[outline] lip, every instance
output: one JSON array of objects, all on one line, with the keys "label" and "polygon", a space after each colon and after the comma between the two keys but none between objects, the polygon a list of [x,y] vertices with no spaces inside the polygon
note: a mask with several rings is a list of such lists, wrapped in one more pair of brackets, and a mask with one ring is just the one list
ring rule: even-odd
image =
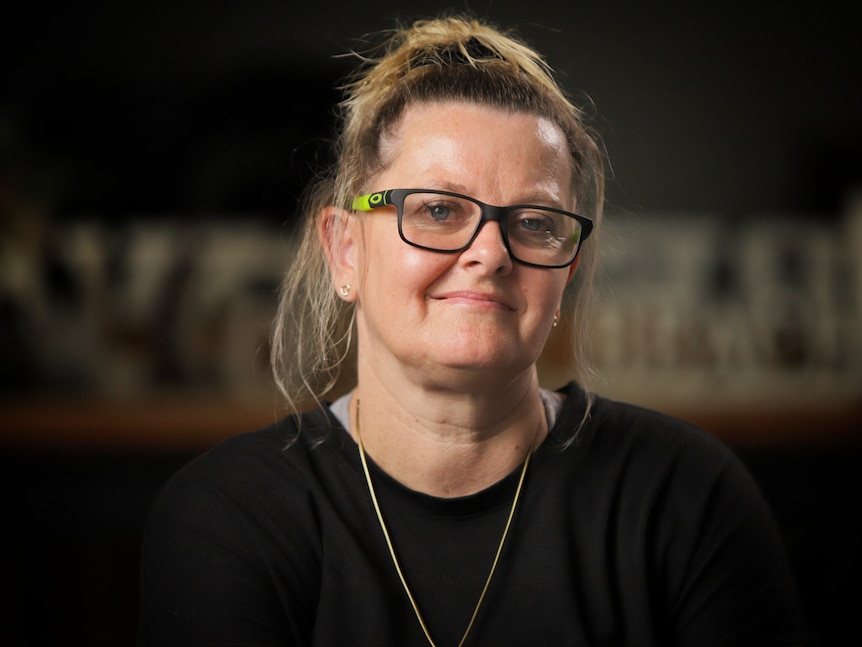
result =
[{"label": "lip", "polygon": [[458,304],[473,307],[514,311],[515,309],[503,296],[497,293],[486,292],[471,290],[455,290],[431,296],[434,300],[445,301],[454,304]]}]

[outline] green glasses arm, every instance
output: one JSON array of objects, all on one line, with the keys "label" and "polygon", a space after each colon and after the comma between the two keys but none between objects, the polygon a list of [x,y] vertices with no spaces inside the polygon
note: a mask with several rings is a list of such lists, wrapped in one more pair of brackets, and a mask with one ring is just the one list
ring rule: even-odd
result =
[{"label": "green glasses arm", "polygon": [[392,204],[389,200],[389,195],[390,191],[381,191],[372,193],[357,197],[352,201],[352,209],[359,211],[370,211],[374,209]]}]

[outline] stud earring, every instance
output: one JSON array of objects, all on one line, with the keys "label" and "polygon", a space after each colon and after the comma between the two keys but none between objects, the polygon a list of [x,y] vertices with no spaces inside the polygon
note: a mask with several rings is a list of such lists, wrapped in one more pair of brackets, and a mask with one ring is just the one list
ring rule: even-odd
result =
[{"label": "stud earring", "polygon": [[555,314],[553,319],[552,326],[552,327],[556,328],[559,322],[559,315],[557,314]]},{"label": "stud earring", "polygon": [[350,284],[344,284],[340,289],[340,294],[344,297],[348,297],[350,292],[351,287]]}]

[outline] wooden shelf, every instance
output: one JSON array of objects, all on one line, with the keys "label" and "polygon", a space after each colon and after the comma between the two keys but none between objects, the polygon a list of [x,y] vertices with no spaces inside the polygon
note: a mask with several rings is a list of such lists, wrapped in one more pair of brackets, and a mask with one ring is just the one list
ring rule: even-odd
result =
[{"label": "wooden shelf", "polygon": [[749,449],[802,446],[807,445],[862,445],[862,406],[846,404],[819,408],[789,403],[781,407],[745,407],[737,409],[712,409],[708,407],[682,407],[667,412],[695,424],[718,437],[732,447]]},{"label": "wooden shelf", "polygon": [[[111,451],[200,452],[231,436],[268,425],[285,415],[280,403],[234,399],[213,394],[177,395],[129,400],[74,399],[51,397],[0,401],[0,448],[63,451]],[[829,404],[820,407],[789,402],[780,406],[711,407],[694,404],[682,406],[672,405],[660,407],[665,412],[696,424],[734,447],[749,448],[831,444],[835,445],[862,444],[862,403]]]},{"label": "wooden shelf", "polygon": [[253,402],[208,395],[158,397],[136,400],[113,400],[53,398],[0,403],[0,447],[60,450],[140,451],[165,451],[196,452],[206,449],[231,436],[268,425],[283,415],[276,403]]}]

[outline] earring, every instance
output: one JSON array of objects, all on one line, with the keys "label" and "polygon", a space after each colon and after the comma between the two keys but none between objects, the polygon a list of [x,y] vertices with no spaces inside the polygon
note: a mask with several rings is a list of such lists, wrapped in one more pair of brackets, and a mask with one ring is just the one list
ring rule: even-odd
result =
[{"label": "earring", "polygon": [[556,328],[559,322],[559,315],[555,313],[552,324],[552,327]]},{"label": "earring", "polygon": [[344,297],[348,297],[350,292],[351,287],[350,284],[346,284],[340,288],[340,294]]}]

